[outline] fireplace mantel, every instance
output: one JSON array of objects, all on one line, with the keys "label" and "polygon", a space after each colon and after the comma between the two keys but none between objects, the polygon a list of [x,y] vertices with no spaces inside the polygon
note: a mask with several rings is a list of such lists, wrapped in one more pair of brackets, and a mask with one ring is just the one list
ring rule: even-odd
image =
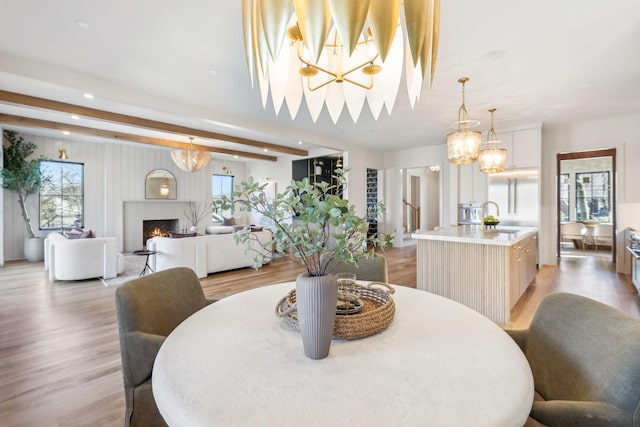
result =
[{"label": "fireplace mantel", "polygon": [[[190,201],[168,200],[138,200],[134,201],[123,201],[123,207],[124,229],[123,244],[125,253],[143,249],[142,234],[143,220],[168,220],[178,218],[180,222],[180,229],[187,228],[191,225],[187,220],[185,213],[189,206]],[[205,203],[202,201],[194,201],[197,203]]]}]

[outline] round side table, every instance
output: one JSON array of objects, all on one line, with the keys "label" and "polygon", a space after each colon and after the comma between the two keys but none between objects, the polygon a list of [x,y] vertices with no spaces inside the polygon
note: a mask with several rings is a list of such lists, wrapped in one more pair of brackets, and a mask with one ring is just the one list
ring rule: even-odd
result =
[{"label": "round side table", "polygon": [[153,250],[136,250],[138,251],[133,251],[132,254],[138,256],[146,256],[145,264],[142,270],[139,275],[139,277],[141,277],[145,275],[147,271],[154,273],[154,270],[150,267],[149,262],[149,256],[154,255],[156,255],[157,251]]}]

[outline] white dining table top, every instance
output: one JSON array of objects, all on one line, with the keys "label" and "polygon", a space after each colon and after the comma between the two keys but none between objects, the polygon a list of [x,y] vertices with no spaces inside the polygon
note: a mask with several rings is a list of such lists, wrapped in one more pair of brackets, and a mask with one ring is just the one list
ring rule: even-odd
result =
[{"label": "white dining table top", "polygon": [[333,341],[328,358],[317,360],[305,358],[299,333],[274,314],[275,304],[296,284],[292,282],[254,289],[225,298],[199,311],[179,325],[167,338],[156,359],[153,374],[153,393],[159,409],[169,426],[464,426],[521,427],[527,418],[533,399],[533,378],[525,357],[511,338],[487,318],[456,302],[424,291],[398,286],[393,297],[396,305],[395,319],[389,328],[378,334],[354,341]]}]

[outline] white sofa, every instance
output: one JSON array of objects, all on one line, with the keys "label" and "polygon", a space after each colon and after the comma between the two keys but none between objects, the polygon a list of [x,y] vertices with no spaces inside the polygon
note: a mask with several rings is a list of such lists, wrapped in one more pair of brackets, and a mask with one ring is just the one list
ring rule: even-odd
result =
[{"label": "white sofa", "polygon": [[[252,242],[252,250],[247,252],[245,244],[237,244],[235,240],[235,234],[229,233],[227,234],[210,234],[202,236],[181,238],[153,237],[147,241],[147,249],[156,251],[157,255],[150,257],[150,264],[154,271],[160,271],[176,267],[188,267],[194,270],[199,278],[203,278],[212,273],[234,269],[248,267],[258,268],[263,264],[256,263],[254,251],[262,250],[266,257],[264,262],[269,261],[271,254],[262,249],[261,245],[256,240]],[[253,233],[262,243],[269,242],[272,236],[270,231],[261,231]]]},{"label": "white sofa", "polygon": [[115,237],[69,239],[57,232],[49,233],[45,241],[45,254],[44,265],[51,281],[64,280],[64,281],[79,280],[101,277],[106,279],[113,278],[124,271],[124,256],[117,250]]}]

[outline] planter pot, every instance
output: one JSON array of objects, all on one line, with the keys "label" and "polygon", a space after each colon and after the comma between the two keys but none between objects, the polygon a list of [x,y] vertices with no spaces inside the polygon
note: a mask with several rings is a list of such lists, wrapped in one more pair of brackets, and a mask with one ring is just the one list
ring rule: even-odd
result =
[{"label": "planter pot", "polygon": [[27,237],[24,242],[24,248],[25,258],[30,262],[39,262],[44,260],[44,238],[40,237],[36,237],[32,238]]},{"label": "planter pot", "polygon": [[309,276],[305,273],[298,276],[296,283],[296,300],[298,319],[305,355],[312,359],[322,359],[328,355],[332,337],[336,313],[337,289],[337,283],[335,278],[332,274],[324,276]]}]

